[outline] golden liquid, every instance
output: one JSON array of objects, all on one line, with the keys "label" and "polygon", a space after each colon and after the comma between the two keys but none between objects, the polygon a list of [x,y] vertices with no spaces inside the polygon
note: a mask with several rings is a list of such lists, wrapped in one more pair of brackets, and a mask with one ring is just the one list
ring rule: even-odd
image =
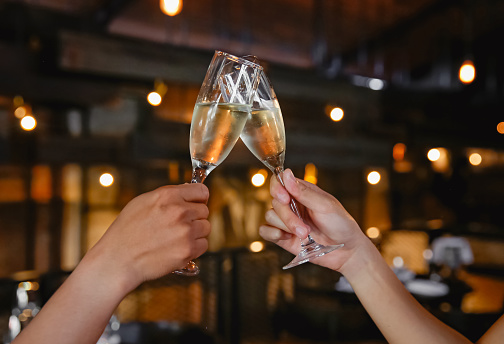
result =
[{"label": "golden liquid", "polygon": [[269,168],[272,170],[279,167],[283,168],[285,156],[285,131],[281,112],[279,108],[265,109],[253,110],[248,116],[243,130],[240,137],[252,153]]},{"label": "golden liquid", "polygon": [[250,107],[242,104],[222,103],[199,103],[195,105],[192,120],[190,138],[190,150],[193,164],[201,164],[213,166],[212,169],[223,161],[228,155],[235,144],[246,122]]}]

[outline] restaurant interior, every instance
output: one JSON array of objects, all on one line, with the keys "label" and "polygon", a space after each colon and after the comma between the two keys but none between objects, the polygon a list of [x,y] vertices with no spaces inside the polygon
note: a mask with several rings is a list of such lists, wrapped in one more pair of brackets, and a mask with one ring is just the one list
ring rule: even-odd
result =
[{"label": "restaurant interior", "polygon": [[[282,110],[287,142],[285,167],[335,196],[351,214],[413,296],[434,315],[469,338],[476,341],[504,311],[504,67],[503,63],[504,2],[497,0],[159,0],[1,0],[0,5],[0,343],[9,343],[31,320],[133,197],[164,185],[190,182],[189,130],[196,98],[215,49],[238,56],[257,55],[273,85]],[[172,274],[139,286],[120,303],[99,343],[213,343],[218,344],[293,343],[387,343],[341,274],[310,263],[283,271],[293,255],[260,238],[258,229],[272,203],[268,185],[272,174],[239,140],[225,161],[208,176],[211,233],[208,252],[196,260],[201,274],[191,277]]]}]

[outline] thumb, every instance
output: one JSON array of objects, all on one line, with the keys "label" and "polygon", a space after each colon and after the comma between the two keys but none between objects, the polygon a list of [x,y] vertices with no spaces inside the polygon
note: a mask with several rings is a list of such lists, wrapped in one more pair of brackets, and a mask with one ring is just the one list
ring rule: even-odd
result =
[{"label": "thumb", "polygon": [[307,208],[316,211],[328,211],[334,204],[332,196],[316,186],[310,183],[295,177],[290,169],[286,169],[283,174],[283,176],[285,187],[289,194],[297,200]]}]

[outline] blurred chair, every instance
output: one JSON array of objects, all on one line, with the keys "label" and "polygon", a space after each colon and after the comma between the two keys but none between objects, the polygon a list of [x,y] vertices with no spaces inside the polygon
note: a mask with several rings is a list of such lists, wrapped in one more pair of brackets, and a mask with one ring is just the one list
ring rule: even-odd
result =
[{"label": "blurred chair", "polygon": [[460,237],[452,236],[454,237],[442,237],[434,239],[432,243],[432,249],[433,253],[432,262],[441,265],[445,265],[454,271],[461,267],[463,265],[468,265],[474,263],[474,256],[470,245],[467,239]]}]

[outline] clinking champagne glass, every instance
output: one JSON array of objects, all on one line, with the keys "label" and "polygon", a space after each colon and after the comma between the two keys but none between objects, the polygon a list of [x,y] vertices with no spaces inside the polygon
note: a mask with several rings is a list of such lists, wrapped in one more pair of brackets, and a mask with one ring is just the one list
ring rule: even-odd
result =
[{"label": "clinking champagne glass", "polygon": [[[203,183],[208,174],[226,158],[237,141],[246,121],[251,108],[252,98],[256,91],[259,83],[259,78],[262,67],[256,63],[220,51],[216,51],[208,69],[196,102],[193,114],[190,133],[190,150],[193,170],[191,183]],[[175,271],[176,274],[187,275],[195,275],[199,274],[199,267],[191,260],[185,268]]]},{"label": "clinking champagne glass", "polygon": [[[245,126],[241,134],[241,138],[250,151],[273,172],[281,184],[285,186],[281,176],[284,169],[285,151],[286,147],[285,132],[283,120],[279,104],[272,86],[265,73],[261,72],[259,85],[253,101],[252,110],[248,116]],[[335,245],[321,245],[314,241],[310,234],[306,239],[301,242],[301,251],[290,263],[283,267],[283,269],[288,269],[307,262],[314,258],[324,255],[344,246],[343,244]],[[290,206],[292,210],[298,217],[302,219],[296,202],[291,196]]]}]

